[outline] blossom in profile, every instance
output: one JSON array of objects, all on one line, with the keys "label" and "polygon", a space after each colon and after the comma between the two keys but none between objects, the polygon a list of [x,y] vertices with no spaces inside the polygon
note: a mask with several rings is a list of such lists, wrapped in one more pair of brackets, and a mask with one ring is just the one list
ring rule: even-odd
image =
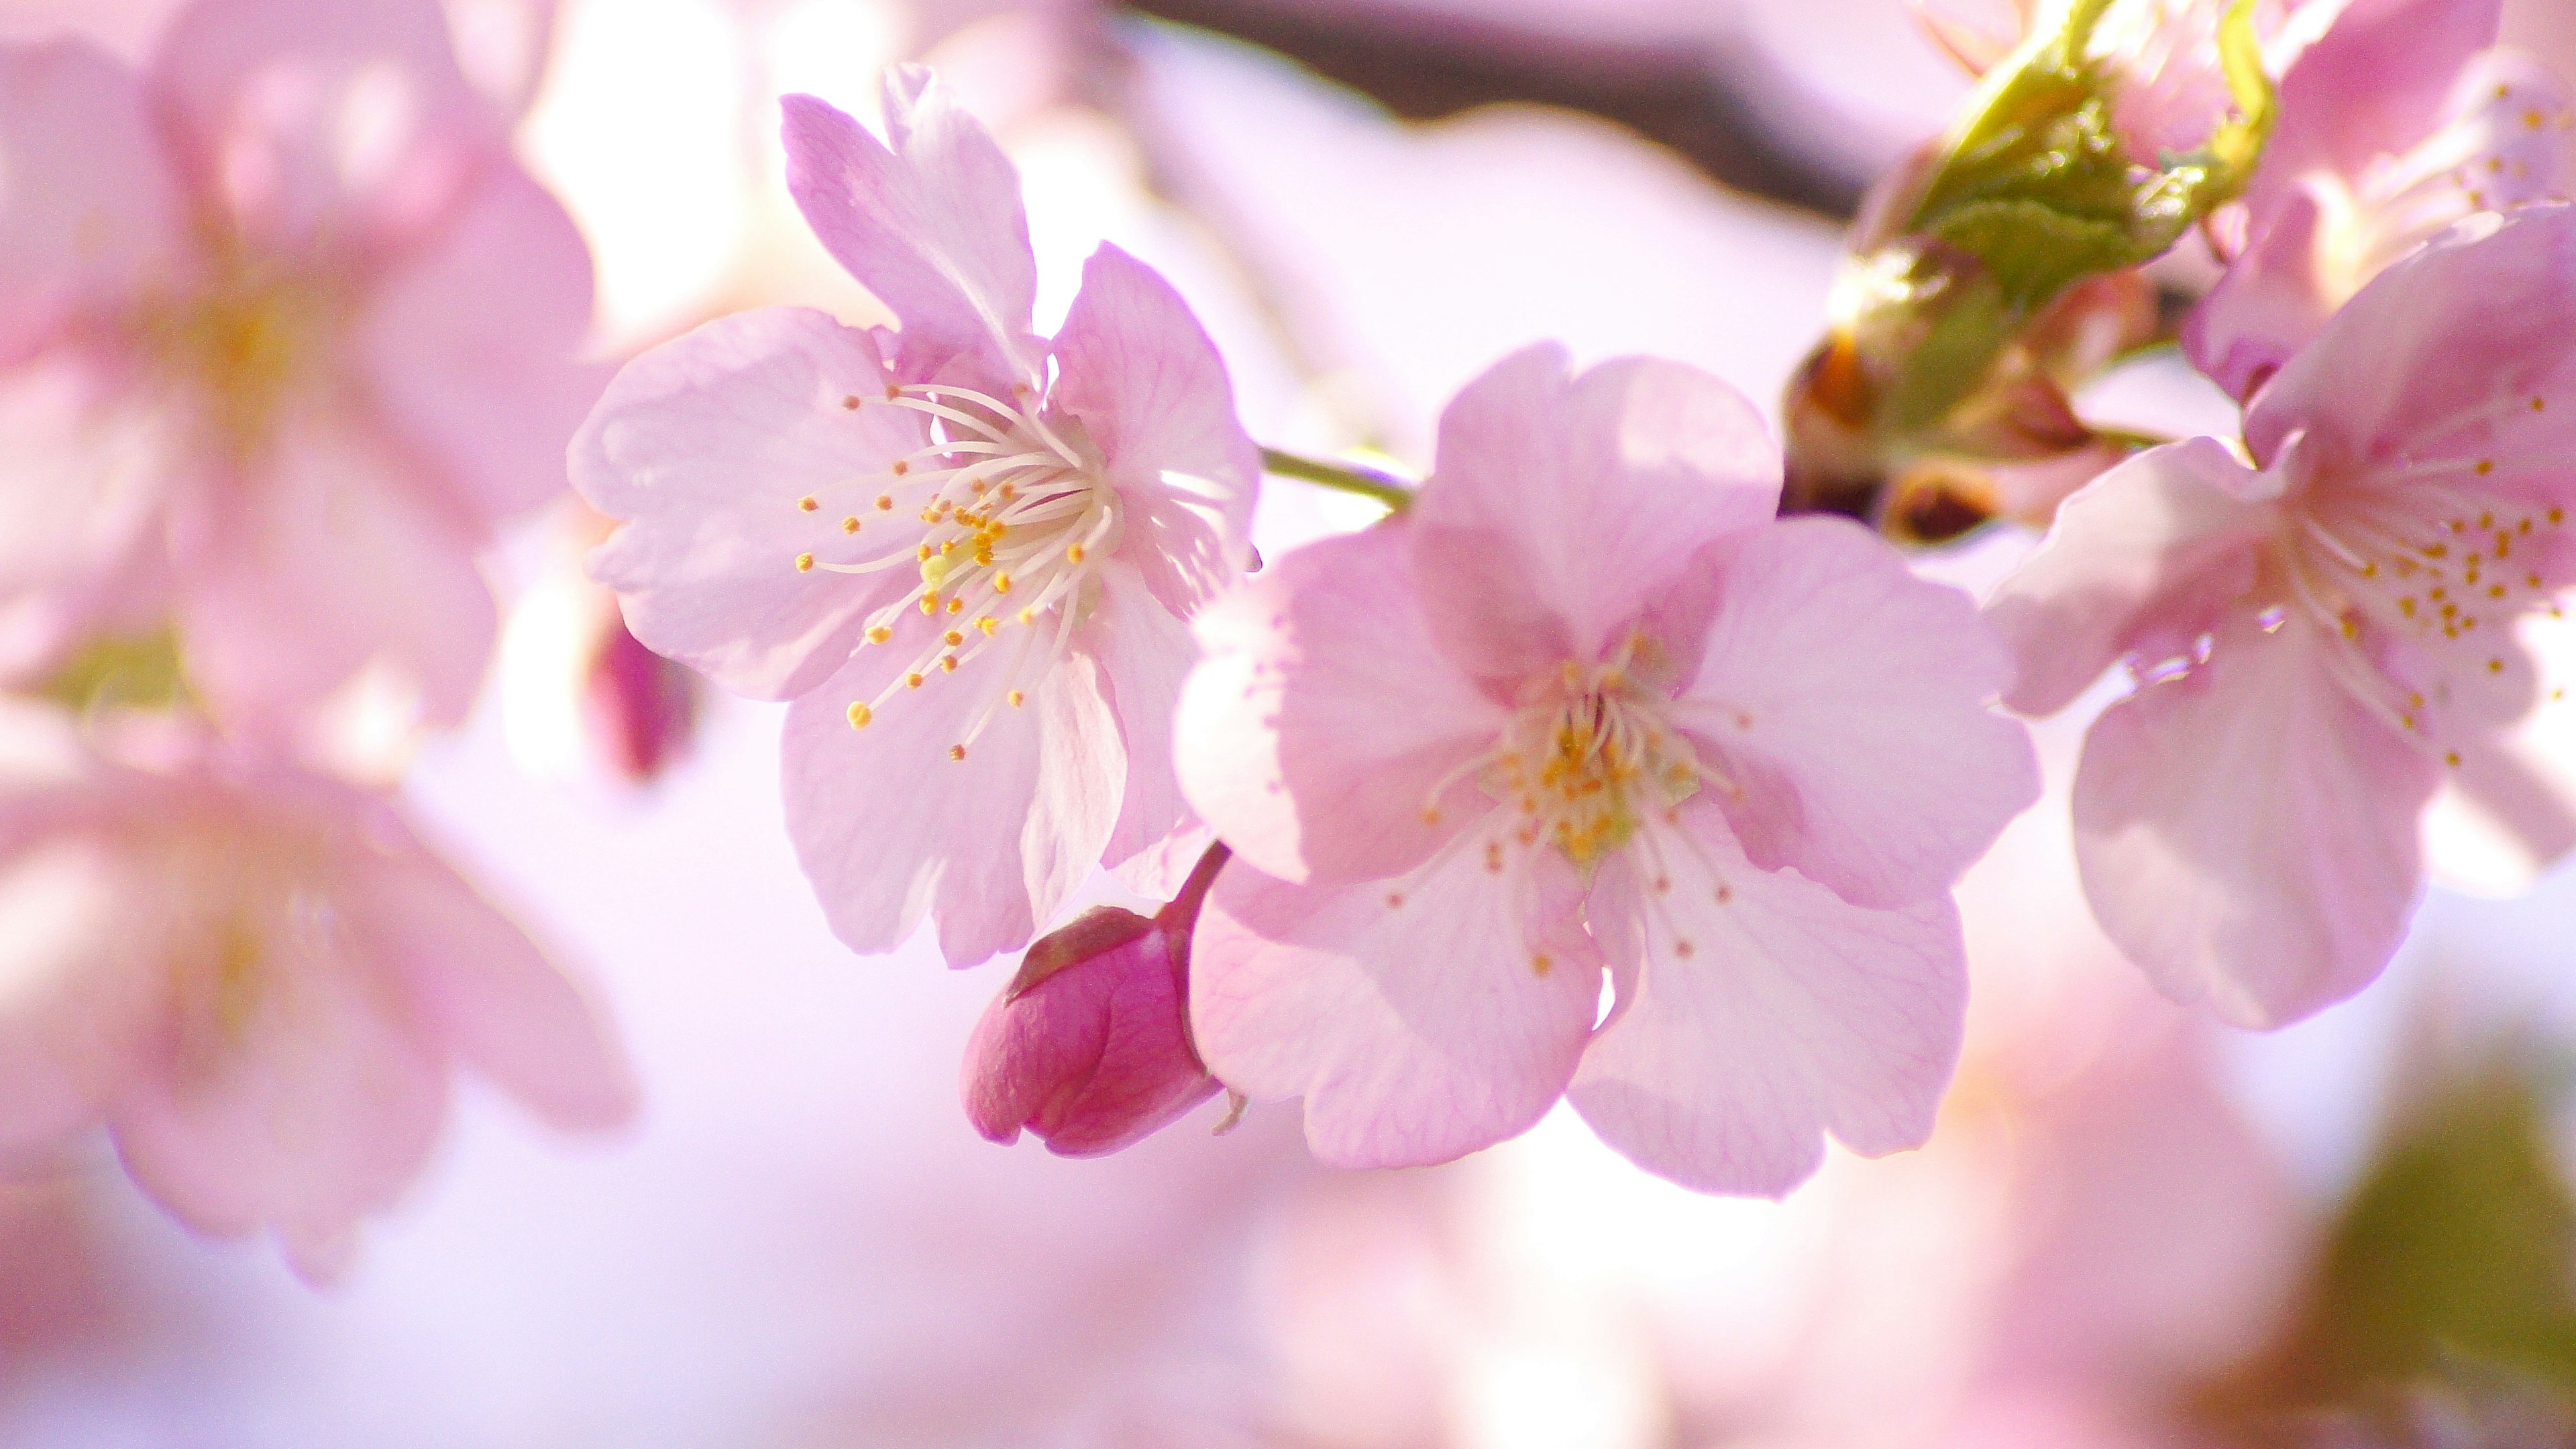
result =
[{"label": "blossom in profile", "polygon": [[948,961],[963,966],[1023,945],[1095,863],[1119,864],[1163,840],[1183,813],[1171,765],[1171,711],[1194,651],[1184,620],[1241,572],[1260,457],[1236,419],[1223,361],[1169,283],[1112,245],[1091,256],[1062,331],[1050,341],[1030,336],[1036,273],[1013,167],[926,70],[906,66],[884,78],[885,141],[812,97],[786,100],[790,187],[824,246],[900,317],[900,332],[853,329],[819,312],[781,307],[721,319],[641,357],[622,371],[573,445],[573,482],[598,509],[628,522],[594,555],[594,575],[617,591],[635,637],[748,696],[789,699],[783,768],[788,826],[836,934],[857,951],[890,950],[930,915]]},{"label": "blossom in profile", "polygon": [[1174,901],[1152,917],[1108,905],[1092,909],[1030,947],[1014,979],[980,1019],[966,1049],[962,1086],[968,1116],[986,1139],[1008,1145],[1026,1128],[1061,1156],[1095,1156],[1119,1150],[1160,1129],[1220,1090],[1194,1050],[1187,1019],[1188,977],[1193,929],[1207,890],[1228,857],[1221,845],[1207,854]]},{"label": "blossom in profile", "polygon": [[2276,128],[2233,224],[2246,240],[2225,276],[2185,323],[2184,340],[2195,365],[2241,400],[2318,334],[2332,313],[2386,266],[2470,215],[2566,198],[2576,127],[2564,84],[2535,56],[2496,47],[2500,0],[2355,0],[2283,76]]},{"label": "blossom in profile", "polygon": [[[1208,655],[1183,695],[1181,775],[1194,808],[1238,853],[1211,893],[1193,945],[1192,1017],[1200,1050],[1219,1080],[1257,1100],[1303,1096],[1310,1144],[1345,1166],[1440,1162],[1522,1132],[1563,1095],[1615,1147],[1652,1171],[1701,1190],[1781,1194],[1815,1169],[1828,1131],[1859,1152],[1884,1153],[1922,1142],[1959,1047],[1966,978],[1950,886],[2039,788],[2025,731],[1987,710],[2008,663],[1962,593],[1915,579],[1893,549],[1843,519],[1775,520],[1781,459],[1754,410],[1725,384],[1677,364],[1630,359],[1572,377],[1562,350],[1542,345],[1509,358],[1464,390],[1443,416],[1436,471],[1398,520],[1293,553],[1201,616]],[[1617,1004],[1599,1019],[1605,970]]]},{"label": "blossom in profile", "polygon": [[2576,208],[2548,205],[2473,219],[2393,265],[2361,290],[2255,397],[2244,418],[2244,454],[2206,437],[2143,453],[2068,501],[2046,542],[1987,605],[2021,664],[2007,702],[2029,714],[2054,713],[2124,660],[2138,685],[2090,728],[2071,806],[2085,891],[2105,931],[2165,992],[2247,1026],[2278,1026],[2350,995],[2378,976],[2399,944],[2423,878],[2418,817],[2445,782],[2539,863],[2576,844],[2576,817],[2517,742],[2517,730],[2558,697],[2516,626],[2553,615],[2576,570],[2566,523],[2576,478]]},{"label": "blossom in profile", "polygon": [[0,674],[38,676],[97,636],[176,630],[196,694],[230,725],[310,735],[359,696],[435,723],[459,719],[477,687],[496,632],[496,606],[475,558],[498,524],[561,488],[561,451],[599,382],[576,358],[591,315],[588,253],[564,211],[512,160],[505,122],[460,74],[436,0],[198,0],[173,19],[140,74],[83,41],[0,46],[0,512]]},{"label": "blossom in profile", "polygon": [[424,1167],[461,1069],[488,1078],[545,1121],[566,1130],[616,1126],[632,1113],[635,1090],[618,1041],[592,997],[416,837],[388,801],[167,721],[100,715],[92,743],[51,710],[16,704],[0,715],[0,932],[11,944],[0,988],[0,1151],[37,1151],[103,1124],[136,1182],[182,1223],[213,1236],[271,1233],[306,1276],[329,1276],[348,1254],[361,1219],[388,1208]]}]

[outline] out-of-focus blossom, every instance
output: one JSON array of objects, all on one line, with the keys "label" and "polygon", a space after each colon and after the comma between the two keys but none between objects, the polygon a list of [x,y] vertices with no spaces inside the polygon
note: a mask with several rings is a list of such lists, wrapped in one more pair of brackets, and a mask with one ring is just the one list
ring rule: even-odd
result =
[{"label": "out-of-focus blossom", "polygon": [[209,1235],[272,1233],[306,1275],[329,1275],[351,1250],[359,1220],[390,1205],[423,1167],[445,1112],[451,1075],[465,1067],[490,1078],[547,1121],[565,1129],[611,1127],[630,1115],[635,1092],[617,1042],[590,997],[420,842],[382,799],[156,721],[103,716],[95,749],[53,712],[14,705],[0,722],[0,932],[11,944],[0,992],[0,1152],[32,1151],[104,1123],[136,1181],[178,1219]]},{"label": "out-of-focus blossom", "polygon": [[2277,128],[2245,197],[2245,248],[2185,325],[2183,340],[2196,366],[2240,399],[2250,394],[2321,329],[2329,316],[2383,268],[2469,215],[2564,197],[2576,121],[2560,81],[2530,55],[2495,48],[2498,0],[2357,0],[2283,77]]},{"label": "out-of-focus blossom", "polygon": [[655,780],[689,750],[703,705],[702,684],[692,671],[643,647],[626,628],[613,593],[588,577],[583,558],[614,525],[574,500],[569,500],[544,572],[515,601],[501,641],[500,673],[505,719],[513,752],[527,768],[562,777],[594,773],[631,785]]},{"label": "out-of-focus blossom", "polygon": [[1093,255],[1062,331],[1051,343],[1030,336],[1035,274],[1012,165],[924,70],[900,67],[884,81],[889,145],[811,97],[788,100],[790,185],[826,248],[903,319],[900,333],[851,329],[818,312],[774,308],[713,323],[630,364],[574,444],[574,483],[598,507],[630,522],[595,555],[594,575],[618,590],[636,637],[747,695],[787,699],[785,783],[788,825],[836,934],[862,952],[893,948],[928,914],[953,965],[1021,946],[1094,863],[1120,863],[1164,839],[1183,811],[1170,766],[1170,711],[1194,651],[1182,620],[1240,572],[1260,460],[1234,415],[1224,364],[1170,285],[1111,245]]},{"label": "out-of-focus blossom", "polygon": [[429,0],[349,5],[308,0],[202,0],[172,20],[153,64],[140,75],[81,41],[0,49],[0,260],[0,668],[25,679],[96,635],[175,628],[198,696],[229,723],[276,729],[318,744],[362,706],[444,723],[459,718],[479,683],[496,627],[496,607],[474,558],[497,524],[561,488],[561,452],[597,382],[574,358],[590,316],[588,258],[567,217],[511,160],[504,122],[459,74],[441,9]]},{"label": "out-of-focus blossom", "polygon": [[1214,846],[1174,901],[1151,919],[1118,907],[1099,906],[1030,947],[1015,978],[982,1017],[967,1045],[962,1086],[968,1116],[987,1139],[1008,1145],[1025,1126],[1061,1156],[1091,1156],[1115,1151],[1151,1134],[1218,1091],[1190,1041],[1186,1003],[1192,932],[1207,892],[1228,856]]},{"label": "out-of-focus blossom", "polygon": [[[2006,667],[1959,594],[1912,579],[1894,552],[1836,520],[1773,525],[1779,457],[1749,405],[1719,381],[1677,365],[1636,359],[1570,379],[1564,352],[1544,345],[1509,358],[1465,390],[1444,415],[1437,471],[1404,519],[1299,551],[1210,611],[1199,630],[1211,652],[1182,701],[1183,778],[1194,807],[1242,858],[1220,878],[1198,935],[1191,1005],[1201,1050],[1221,1080],[1255,1098],[1305,1097],[1309,1140],[1325,1160],[1356,1165],[1438,1162],[1519,1133],[1565,1095],[1607,1141],[1651,1170],[1704,1190],[1779,1194],[1814,1170],[1827,1129],[1864,1153],[1920,1143],[1956,1052],[1965,981],[1949,885],[2037,790],[2025,735],[1983,709]],[[1595,1033],[1605,967],[1618,981],[1618,1009]]]},{"label": "out-of-focus blossom", "polygon": [[2110,473],[2068,503],[2043,549],[1997,592],[1988,609],[2021,660],[2009,702],[2032,715],[2061,709],[2123,658],[2140,684],[2091,728],[2072,806],[2086,892],[2108,935],[2168,993],[2246,1025],[2278,1026],[2352,994],[2377,976],[2398,944],[2421,884],[2418,819],[2445,777],[2539,862],[2576,844],[2567,798],[2504,738],[2555,693],[2514,631],[2576,577],[2563,522],[2576,490],[2569,440],[2576,425],[2576,209],[2551,205],[2467,223],[2373,280],[2255,399],[2244,420],[2249,464],[2213,438],[2159,448]]}]

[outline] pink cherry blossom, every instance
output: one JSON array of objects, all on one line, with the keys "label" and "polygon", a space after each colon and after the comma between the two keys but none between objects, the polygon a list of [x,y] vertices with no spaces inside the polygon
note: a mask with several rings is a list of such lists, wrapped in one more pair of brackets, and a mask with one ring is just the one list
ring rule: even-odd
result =
[{"label": "pink cherry blossom", "polygon": [[573,447],[574,485],[601,510],[631,521],[594,556],[594,575],[617,590],[637,638],[750,696],[788,699],[784,775],[789,828],[837,935],[857,951],[890,950],[931,914],[949,962],[965,966],[1022,945],[1096,862],[1122,863],[1163,839],[1183,814],[1171,763],[1171,710],[1194,651],[1183,621],[1240,572],[1260,458],[1235,418],[1224,364],[1170,284],[1114,246],[1093,255],[1062,331],[1050,342],[1029,336],[1036,273],[1011,164],[925,70],[906,66],[885,77],[886,143],[818,100],[786,101],[791,189],[825,247],[901,317],[900,333],[861,331],[814,311],[775,308],[722,319],[639,358],[613,384]]},{"label": "pink cherry blossom", "polygon": [[558,1128],[611,1127],[630,1116],[635,1092],[617,1042],[590,996],[426,847],[385,800],[159,722],[108,719],[95,749],[49,711],[16,704],[0,717],[0,932],[13,944],[0,990],[0,1152],[38,1149],[104,1123],[133,1178],[176,1218],[209,1235],[273,1234],[307,1275],[327,1275],[350,1249],[359,1219],[388,1208],[422,1168],[440,1126],[453,1073],[471,1067]]},{"label": "pink cherry blossom", "polygon": [[997,1143],[1015,1142],[1024,1126],[1061,1156],[1091,1156],[1116,1151],[1160,1129],[1219,1090],[1190,1042],[1186,1002],[1192,931],[1210,885],[1228,857],[1219,846],[1207,855],[1174,901],[1153,918],[1115,907],[1097,907],[1030,948],[1013,983],[992,1003],[968,1042],[962,1087],[968,1114],[982,1135]]},{"label": "pink cherry blossom", "polygon": [[2566,801],[2549,797],[2509,736],[2554,691],[2515,632],[2521,617],[2550,612],[2576,570],[2564,522],[2576,494],[2576,209],[2542,206],[2473,220],[2385,270],[2257,395],[2244,420],[2248,462],[2217,440],[2199,439],[2142,454],[2069,501],[2044,547],[1995,594],[1988,611],[2022,661],[2009,703],[2033,715],[2059,710],[2124,658],[2139,685],[2091,728],[2072,807],[2086,892],[2107,934],[2168,993],[2246,1025],[2277,1026],[2352,994],[2377,976],[2399,943],[2421,883],[2417,819],[2444,779],[2548,860],[2575,838]]},{"label": "pink cherry blossom", "polygon": [[[1844,520],[1774,521],[1781,460],[1753,409],[1726,385],[1677,364],[1631,359],[1570,378],[1564,352],[1547,345],[1516,354],[1467,387],[1443,416],[1437,469],[1406,517],[1293,553],[1201,617],[1208,655],[1183,696],[1181,774],[1193,805],[1241,857],[1218,881],[1197,934],[1191,1009],[1201,1051],[1221,1081],[1257,1099],[1304,1096],[1309,1143],[1331,1163],[1365,1165],[1439,1162],[1519,1133],[1565,1095],[1607,1141],[1651,1170],[1701,1190],[1780,1194],[1814,1170],[1826,1131],[1873,1155],[1921,1143],[1957,1052],[1966,984],[1950,884],[2038,790],[2026,734],[1985,708],[2007,665],[1962,594],[1914,579],[1894,551]],[[1617,1008],[1596,1027],[1605,969],[1617,983]]]},{"label": "pink cherry blossom", "polygon": [[2282,79],[2277,128],[2245,197],[2245,249],[2185,325],[2185,343],[2196,365],[2242,400],[2318,334],[2328,317],[2377,273],[2466,216],[2560,198],[2569,184],[2572,114],[2563,84],[2536,58],[2494,46],[2500,0],[2355,0]]},{"label": "pink cherry blossom", "polygon": [[392,689],[432,722],[459,718],[478,684],[495,630],[495,605],[474,557],[495,526],[561,487],[561,450],[598,383],[574,358],[590,316],[588,254],[564,212],[511,159],[505,125],[459,74],[436,0],[199,0],[170,22],[156,59],[139,74],[82,41],[0,46],[0,481],[0,669],[25,678],[99,633],[176,629],[198,694],[231,722],[307,729],[314,710],[362,683]]}]

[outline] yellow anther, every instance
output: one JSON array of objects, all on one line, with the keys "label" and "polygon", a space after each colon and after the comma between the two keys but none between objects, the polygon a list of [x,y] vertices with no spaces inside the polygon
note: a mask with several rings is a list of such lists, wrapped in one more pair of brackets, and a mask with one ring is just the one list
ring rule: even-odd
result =
[{"label": "yellow anther", "polygon": [[842,407],[846,410],[857,410],[862,404],[862,399],[854,395],[846,395],[841,401]]},{"label": "yellow anther", "polygon": [[1023,625],[1027,625],[1033,622],[1034,612],[1033,607],[1024,607],[1017,614],[1017,621]]},{"label": "yellow anther", "polygon": [[959,645],[963,642],[963,636],[961,632],[952,629],[943,635],[944,642],[952,648]]},{"label": "yellow anther", "polygon": [[1024,707],[1025,697],[1022,691],[1015,689],[1007,693],[1006,698],[1009,705],[1015,708]]},{"label": "yellow anther", "polygon": [[807,512],[815,512],[819,507],[818,499],[809,495],[800,499],[798,505],[801,510]]},{"label": "yellow anther", "polygon": [[863,703],[853,702],[847,709],[847,719],[853,729],[865,728],[872,720],[872,711],[869,706]]},{"label": "yellow anther", "polygon": [[906,687],[912,689],[919,689],[924,684],[924,676],[916,672],[906,674],[904,681]]},{"label": "yellow anther", "polygon": [[847,516],[841,522],[842,531],[846,534],[854,534],[860,530],[860,520],[854,516]]},{"label": "yellow anther", "polygon": [[955,655],[943,655],[937,663],[942,672],[953,673],[958,667],[959,661]]},{"label": "yellow anther", "polygon": [[1550,974],[1553,964],[1550,956],[1544,953],[1538,953],[1533,955],[1532,968],[1535,975],[1544,978]]},{"label": "yellow anther", "polygon": [[898,459],[891,464],[890,472],[895,476],[902,476],[908,473],[910,465],[906,460]]},{"label": "yellow anther", "polygon": [[892,636],[892,630],[886,626],[880,625],[871,627],[867,630],[866,637],[870,643],[881,644],[888,642]]},{"label": "yellow anther", "polygon": [[1066,557],[1069,562],[1078,564],[1084,561],[1085,551],[1081,543],[1075,543],[1068,546],[1066,550]]},{"label": "yellow anther", "polygon": [[949,757],[952,761],[961,762],[966,758],[966,748],[963,744],[951,745],[949,752]]},{"label": "yellow anther", "polygon": [[991,616],[979,616],[975,622],[975,626],[984,634],[989,637],[995,633],[998,627],[998,621]]},{"label": "yellow anther", "polygon": [[1012,581],[1008,573],[998,573],[994,576],[993,587],[997,594],[1006,594],[1011,591]]},{"label": "yellow anther", "polygon": [[964,605],[962,598],[952,597],[946,601],[945,608],[947,613],[954,615],[962,612]]},{"label": "yellow anther", "polygon": [[796,568],[801,572],[809,572],[813,569],[815,561],[812,553],[804,553],[797,556],[796,561]]}]

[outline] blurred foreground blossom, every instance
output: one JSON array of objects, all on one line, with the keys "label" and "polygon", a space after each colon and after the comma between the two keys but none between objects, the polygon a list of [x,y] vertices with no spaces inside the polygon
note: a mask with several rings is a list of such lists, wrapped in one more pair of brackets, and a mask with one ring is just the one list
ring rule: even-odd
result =
[{"label": "blurred foreground blossom", "polygon": [[575,500],[567,499],[540,576],[515,600],[502,640],[499,678],[512,753],[528,769],[556,777],[602,776],[631,786],[655,780],[686,755],[698,729],[704,685],[692,671],[645,648],[625,627],[614,593],[587,577],[584,557],[614,525]]},{"label": "blurred foreground blossom", "polygon": [[0,933],[12,946],[0,992],[0,1148],[39,1150],[104,1122],[134,1178],[175,1217],[211,1235],[272,1232],[303,1274],[327,1277],[347,1258],[360,1219],[388,1207],[421,1170],[445,1113],[452,1074],[464,1067],[491,1078],[546,1121],[565,1129],[611,1127],[630,1116],[635,1092],[619,1046],[592,999],[415,837],[398,812],[378,797],[212,740],[194,729],[136,716],[100,715],[84,741],[64,715],[16,704],[0,717]]},{"label": "blurred foreground blossom", "polygon": [[448,723],[460,718],[479,684],[496,626],[496,607],[474,558],[497,524],[561,488],[561,449],[598,382],[575,358],[590,315],[588,255],[562,210],[511,160],[505,123],[460,75],[435,1],[202,0],[174,18],[142,75],[78,40],[0,48],[0,261],[0,669],[26,679],[98,635],[176,629],[192,687],[222,720],[327,744],[359,709]]},{"label": "blurred foreground blossom", "polygon": [[1029,336],[1036,276],[1013,167],[925,69],[897,68],[884,79],[887,142],[811,97],[789,98],[786,136],[794,195],[826,248],[903,319],[900,333],[852,329],[817,311],[775,308],[721,320],[646,355],[624,370],[573,446],[574,485],[601,510],[630,521],[595,556],[595,576],[617,589],[638,638],[745,694],[789,699],[784,770],[788,826],[836,933],[855,950],[891,950],[930,914],[949,962],[967,966],[1023,944],[1097,862],[1120,863],[1161,842],[1183,813],[1171,766],[1171,707],[1195,651],[1182,621],[1241,571],[1260,458],[1237,420],[1223,362],[1172,287],[1113,245],[1093,255],[1062,331],[1051,343]]},{"label": "blurred foreground blossom", "polygon": [[[1675,364],[1627,360],[1572,379],[1560,348],[1517,353],[1469,386],[1444,415],[1437,470],[1407,514],[1372,531],[1308,546],[1212,609],[1199,626],[1211,653],[1183,697],[1181,770],[1193,804],[1242,859],[1219,878],[1195,945],[1192,1013],[1202,1051],[1221,1080],[1255,1098],[1303,1097],[1315,1151],[1339,1165],[1443,1161],[1525,1131],[1562,1095],[1613,1145],[1649,1169],[1701,1190],[1780,1194],[1815,1170],[1826,1130],[1869,1154],[1920,1144],[1956,1056],[1966,989],[1949,887],[2038,789],[2024,732],[1985,710],[2007,667],[1962,594],[1912,578],[1895,552],[1838,520],[1774,524],[1779,458],[1751,407],[1721,382]],[[1596,1031],[1605,967],[1617,983],[1617,1009]]]},{"label": "blurred foreground blossom", "polygon": [[2108,935],[2167,992],[2248,1026],[2279,1026],[2347,997],[2377,977],[2397,948],[2422,885],[2419,819],[2445,779],[2536,867],[2576,846],[2576,797],[2510,735],[2561,695],[2516,630],[2576,579],[2565,523],[2576,492],[2576,208],[2546,206],[2471,221],[2379,275],[2256,396],[2243,421],[2249,464],[2214,438],[2169,445],[2131,460],[2069,501],[2044,546],[1988,604],[2022,664],[2008,701],[2032,715],[2061,710],[2122,658],[2140,684],[2090,729],[2072,803],[2085,890]]},{"label": "blurred foreground blossom", "polygon": [[985,1138],[1007,1145],[1026,1127],[1062,1156],[1090,1156],[1117,1150],[1150,1134],[1219,1091],[1190,1041],[1187,1003],[1192,931],[1210,885],[1228,860],[1224,846],[1212,847],[1173,902],[1152,918],[1116,907],[1097,907],[1030,947],[1015,978],[980,1020],[966,1048],[964,1092],[968,1115]]},{"label": "blurred foreground blossom", "polygon": [[2469,215],[2566,197],[2575,122],[2561,81],[2531,55],[2496,48],[2499,0],[2356,0],[2282,78],[2279,121],[2234,222],[2248,243],[2183,329],[2194,365],[2243,400],[2322,329],[2328,317],[2383,268]]}]

